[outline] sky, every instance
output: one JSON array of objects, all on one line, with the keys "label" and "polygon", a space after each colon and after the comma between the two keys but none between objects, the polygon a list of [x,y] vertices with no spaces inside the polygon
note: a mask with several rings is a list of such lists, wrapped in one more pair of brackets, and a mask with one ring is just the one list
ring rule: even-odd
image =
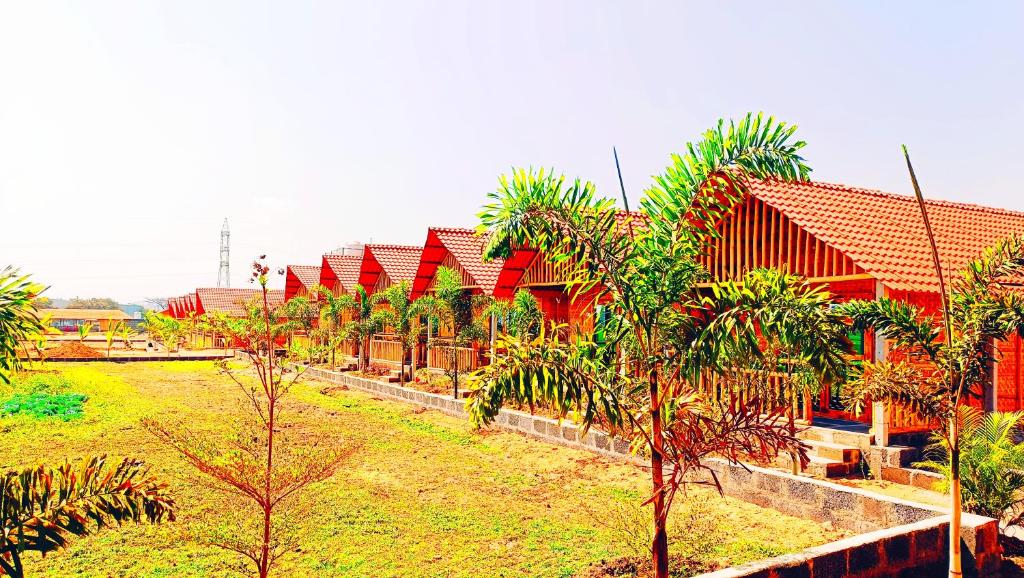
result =
[{"label": "sky", "polygon": [[245,286],[252,257],[265,252],[273,265],[318,264],[323,253],[352,242],[423,244],[428,226],[476,226],[475,215],[501,174],[519,166],[547,167],[592,181],[607,195],[619,195],[611,147],[618,147],[627,194],[635,202],[683,145],[720,119],[760,110],[798,126],[814,179],[911,194],[899,146],[907,144],[926,196],[1024,210],[1024,193],[1019,174],[1024,136],[1024,2],[668,2],[483,0],[403,2],[20,2],[0,0],[0,267],[11,263],[49,286],[50,297],[107,296],[126,302],[175,295],[217,283],[221,223],[230,220],[232,286]]}]

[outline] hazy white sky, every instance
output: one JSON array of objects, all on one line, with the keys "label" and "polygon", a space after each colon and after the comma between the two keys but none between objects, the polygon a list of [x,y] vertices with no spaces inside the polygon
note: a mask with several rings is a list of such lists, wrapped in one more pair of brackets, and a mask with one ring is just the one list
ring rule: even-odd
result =
[{"label": "hazy white sky", "polygon": [[1024,210],[1020,171],[1024,128],[1024,4],[909,2],[623,2],[619,1],[243,2],[0,2],[0,265],[15,264],[51,286],[51,296],[110,296],[123,300],[177,294],[216,283],[220,224],[231,220],[233,285],[243,285],[252,256],[265,251],[274,264],[317,264],[323,252],[352,241],[423,243],[427,225],[467,226],[500,173],[518,165],[548,166],[595,181],[607,194],[618,194],[610,147],[618,145],[628,192],[635,200],[676,150],[717,119],[760,109],[800,125],[816,179],[909,193],[898,144],[908,144],[927,195]]}]

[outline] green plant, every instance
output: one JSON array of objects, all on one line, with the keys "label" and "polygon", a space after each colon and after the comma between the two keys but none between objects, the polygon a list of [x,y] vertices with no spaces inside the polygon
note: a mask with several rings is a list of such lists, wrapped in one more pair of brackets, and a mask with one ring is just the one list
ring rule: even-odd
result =
[{"label": "green plant", "polygon": [[[311,337],[314,328],[321,315],[320,305],[320,301],[311,299],[304,296],[297,296],[292,298],[283,305],[283,314],[289,319],[294,322],[295,329],[301,329],[307,337]],[[307,352],[308,356],[306,360],[312,363],[313,347],[308,347]]]},{"label": "green plant", "polygon": [[436,271],[433,294],[420,297],[416,302],[416,311],[420,314],[432,319],[435,324],[447,326],[452,332],[444,348],[448,357],[445,372],[452,380],[454,398],[458,398],[459,377],[466,370],[460,370],[458,350],[472,346],[474,341],[484,336],[487,333],[475,312],[479,310],[485,310],[490,304],[490,299],[484,296],[474,296],[463,287],[461,275],[453,269],[441,265]]},{"label": "green plant", "polygon": [[119,332],[122,330],[123,322],[119,321],[116,323],[111,323],[108,328],[104,333],[106,344],[106,354],[108,358],[110,357],[112,345]]},{"label": "green plant", "polygon": [[39,319],[34,301],[46,288],[42,285],[31,281],[29,275],[20,275],[19,271],[8,266],[0,271],[0,382],[9,383],[9,374],[20,369],[22,365],[17,349],[23,344],[36,342],[46,337],[46,327]]},{"label": "green plant", "polygon": [[0,415],[9,415],[24,414],[36,418],[56,417],[66,421],[83,416],[83,405],[88,396],[76,393],[53,393],[42,391],[38,391],[27,394],[16,394],[0,405]]},{"label": "green plant", "polygon": [[892,340],[893,352],[903,354],[902,360],[864,364],[862,373],[846,387],[847,404],[855,411],[862,411],[868,400],[899,404],[923,419],[938,422],[949,448],[951,512],[950,529],[950,577],[961,574],[960,525],[962,497],[959,461],[961,454],[958,408],[971,396],[982,397],[981,386],[991,379],[990,365],[993,360],[994,341],[1014,332],[1024,336],[1024,298],[1015,289],[1014,277],[1024,271],[1024,240],[1014,235],[985,250],[947,284],[930,224],[926,205],[905,147],[904,152],[931,250],[942,305],[939,319],[925,315],[923,310],[907,303],[886,298],[870,301],[851,301],[840,310],[851,317],[857,330],[872,328],[882,337]]},{"label": "green plant", "polygon": [[25,552],[38,552],[43,555],[66,546],[72,536],[86,536],[100,529],[129,522],[174,520],[174,501],[167,493],[165,485],[149,475],[142,461],[126,459],[112,469],[108,468],[105,456],[88,458],[77,469],[67,462],[55,470],[42,465],[18,471],[9,471],[0,478],[0,571],[13,578],[22,578],[24,574],[22,559]]},{"label": "green plant", "polygon": [[[251,282],[259,285],[260,293],[248,306],[248,317],[233,320],[215,316],[211,321],[216,331],[243,345],[254,375],[245,377],[236,374],[226,360],[220,364],[223,372],[239,386],[252,410],[241,417],[242,426],[231,439],[219,443],[180,424],[168,425],[149,418],[142,423],[159,439],[176,450],[197,470],[213,479],[227,497],[244,499],[257,516],[248,516],[238,522],[247,531],[220,533],[211,540],[215,545],[239,554],[253,564],[260,578],[266,578],[280,557],[293,550],[299,539],[288,519],[294,495],[311,485],[331,477],[353,450],[341,447],[337,440],[310,440],[311,436],[303,436],[308,443],[303,447],[288,443],[287,424],[282,420],[283,400],[301,376],[301,372],[289,372],[276,358],[275,342],[290,330],[292,322],[283,317],[283,310],[270,308],[267,288],[269,269],[262,256],[253,262]],[[246,535],[249,529],[259,535],[255,540]]]},{"label": "green plant", "polygon": [[[1019,443],[1023,431],[1024,412],[996,412],[986,413],[969,406],[961,406],[958,413],[961,451],[959,463],[964,508],[970,512],[1004,521],[1006,526],[1019,524],[1024,518],[1024,443]],[[946,480],[937,487],[942,491],[949,491],[952,477],[949,443],[943,434],[933,434],[933,445],[928,448],[925,460],[913,465],[943,474]]]},{"label": "green plant", "polygon": [[[738,284],[730,281],[711,285],[711,296],[704,299],[702,313],[713,319],[702,328],[701,336],[690,345],[690,354],[704,357],[706,366],[713,367],[727,390],[775,400],[787,408],[787,419],[791,434],[796,435],[795,424],[802,395],[804,415],[810,416],[810,395],[819,394],[823,383],[841,383],[846,379],[848,367],[846,356],[850,351],[845,316],[833,310],[828,291],[821,286],[815,287],[805,278],[773,269],[755,269],[746,273]],[[793,474],[799,473],[800,460],[791,455]]]},{"label": "green plant", "polygon": [[94,324],[91,322],[85,322],[78,326],[77,330],[79,337],[80,342],[84,343],[84,341],[89,335],[92,331]]},{"label": "green plant", "polygon": [[321,319],[322,325],[326,325],[327,335],[326,339],[330,352],[330,368],[335,369],[335,356],[337,350],[349,337],[355,327],[346,322],[347,314],[356,309],[357,305],[355,298],[347,294],[336,296],[326,287],[319,285],[314,290],[319,295],[323,302],[321,309]]},{"label": "green plant", "polygon": [[506,332],[522,339],[537,335],[544,320],[544,316],[536,297],[528,289],[518,289],[511,300],[494,299],[481,315],[482,319],[493,315],[500,321]]},{"label": "green plant", "polygon": [[642,216],[619,212],[613,199],[598,197],[592,184],[577,180],[568,186],[563,177],[521,169],[500,178],[499,187],[481,213],[481,228],[489,233],[486,257],[510,257],[515,247],[530,246],[542,252],[550,261],[568,263],[573,293],[609,304],[613,313],[602,325],[603,340],[583,339],[572,345],[560,340],[556,331],[543,332],[535,339],[509,338],[504,344],[509,354],[474,374],[476,390],[467,402],[469,413],[478,424],[493,419],[505,399],[530,405],[544,399],[562,415],[577,409],[586,428],[597,422],[621,433],[651,456],[653,527],[652,551],[656,578],[668,577],[667,516],[675,491],[704,466],[703,458],[718,454],[734,461],[745,455],[771,456],[781,450],[793,450],[804,460],[807,453],[762,398],[716,404],[702,396],[696,384],[704,360],[686,354],[699,329],[697,284],[706,277],[698,259],[720,220],[747,192],[749,178],[805,179],[809,170],[798,153],[805,143],[791,139],[796,128],[758,115],[748,115],[736,123],[720,122],[678,156],[641,199]]},{"label": "green plant", "polygon": [[[145,330],[151,335],[156,337],[163,345],[167,355],[170,356],[171,352],[177,350],[183,334],[182,321],[152,310],[148,310],[143,313]],[[134,330],[127,324],[122,324],[121,331],[123,340],[126,348],[131,349],[131,338],[134,334]]]},{"label": "green plant", "polygon": [[372,299],[374,303],[385,303],[386,308],[375,311],[379,326],[389,328],[399,340],[401,344],[400,375],[400,384],[405,385],[405,361],[409,351],[417,345],[423,328],[418,322],[423,309],[410,299],[411,285],[408,281],[403,281],[373,295]]}]

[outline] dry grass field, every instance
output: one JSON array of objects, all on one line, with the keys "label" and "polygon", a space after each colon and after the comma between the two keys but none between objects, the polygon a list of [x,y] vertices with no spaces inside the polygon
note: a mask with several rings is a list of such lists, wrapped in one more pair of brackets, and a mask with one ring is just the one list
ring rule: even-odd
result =
[{"label": "dry grass field", "polygon": [[[646,474],[639,468],[503,432],[474,430],[468,423],[439,414],[306,380],[294,388],[284,419],[299,427],[338,436],[359,450],[334,477],[310,489],[303,497],[306,515],[294,521],[303,534],[302,544],[282,561],[278,576],[595,576],[630,571],[630,559],[640,556],[648,511],[640,509],[648,488]],[[143,417],[182,421],[214,438],[226,435],[233,414],[241,409],[238,387],[207,362],[49,364],[54,389],[87,396],[80,416],[50,417],[22,413],[0,416],[0,467],[6,469],[100,453],[145,458],[154,473],[170,483],[180,511],[177,522],[156,526],[132,526],[75,541],[69,549],[46,557],[30,556],[28,576],[115,576],[119,577],[230,576],[237,557],[207,544],[201,528],[217,527],[225,506],[222,496],[210,490],[173,451],[163,446],[139,424]],[[801,549],[842,537],[831,529],[697,489],[676,504],[671,545],[679,576]],[[0,403],[33,386],[31,378],[9,387],[0,385]]]}]

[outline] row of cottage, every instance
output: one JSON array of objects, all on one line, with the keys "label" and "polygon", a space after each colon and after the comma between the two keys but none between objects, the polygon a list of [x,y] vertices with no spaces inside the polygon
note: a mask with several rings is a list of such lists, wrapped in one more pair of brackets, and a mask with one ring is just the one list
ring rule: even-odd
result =
[{"label": "row of cottage", "polygon": [[[914,303],[935,314],[939,306],[938,284],[918,206],[913,197],[820,182],[755,181],[744,199],[718,224],[719,235],[703,260],[714,281],[736,279],[753,267],[782,267],[827,286],[836,300],[887,296]],[[594,309],[570,298],[559,270],[534,250],[521,249],[507,259],[485,262],[482,258],[484,239],[471,229],[429,227],[424,246],[366,245],[360,254],[323,254],[320,266],[292,265],[287,268],[285,289],[272,295],[278,303],[309,292],[319,284],[337,294],[350,293],[358,283],[370,294],[406,280],[411,284],[413,297],[431,293],[438,267],[445,266],[460,272],[465,290],[507,300],[520,288],[534,293],[547,319],[585,330],[593,327]],[[927,204],[943,265],[952,276],[994,242],[1012,234],[1024,234],[1024,213],[961,203],[931,201]],[[1014,335],[996,344],[1001,355],[983,402],[988,409],[1009,410],[1024,409],[1021,339]],[[838,388],[825,387],[812,404],[813,416],[864,421],[892,433],[926,427],[896,409],[878,407],[857,417],[844,411]],[[178,317],[215,310],[238,314],[251,289],[201,289],[170,302],[167,313]],[[857,358],[878,361],[886,356],[886,342],[870,334],[851,335]],[[369,359],[398,365],[400,350],[391,335],[381,334],[373,338]],[[418,367],[439,367],[428,342],[415,353]],[[465,353],[468,364],[486,363],[486,343]],[[425,340],[445,339],[444,329],[436,329]]]}]

